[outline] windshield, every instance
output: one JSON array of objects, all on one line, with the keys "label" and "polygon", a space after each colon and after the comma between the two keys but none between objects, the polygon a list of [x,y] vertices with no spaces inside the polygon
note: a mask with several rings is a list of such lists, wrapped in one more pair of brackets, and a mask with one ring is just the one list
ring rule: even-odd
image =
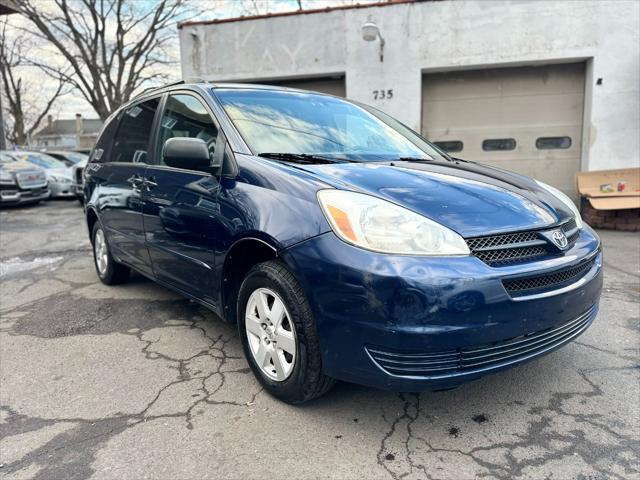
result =
[{"label": "windshield", "polygon": [[65,154],[66,158],[76,164],[82,161],[84,161],[88,159],[88,155],[87,155],[80,153],[73,152],[69,152]]},{"label": "windshield", "polygon": [[64,163],[48,155],[37,153],[30,152],[22,153],[22,158],[30,162],[31,163],[46,169],[61,168],[67,168]]},{"label": "windshield", "polygon": [[250,89],[216,89],[215,93],[242,136],[254,153],[286,153],[328,156],[359,161],[375,161],[390,160],[406,157],[425,159],[444,159],[438,151],[416,134],[393,119],[370,107],[363,107],[338,98],[314,93]]},{"label": "windshield", "polygon": [[0,163],[9,163],[14,162],[17,160],[16,159],[6,153],[0,152]]}]

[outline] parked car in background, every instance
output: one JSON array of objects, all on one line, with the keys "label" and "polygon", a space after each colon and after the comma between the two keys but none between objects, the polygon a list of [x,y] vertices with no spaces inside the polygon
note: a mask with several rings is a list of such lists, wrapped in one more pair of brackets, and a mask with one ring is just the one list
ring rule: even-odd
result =
[{"label": "parked car in background", "polygon": [[83,203],[82,184],[82,176],[84,168],[88,161],[89,157],[88,153],[84,153],[77,151],[46,151],[45,153],[65,163],[71,170],[72,184],[71,189],[80,203]]},{"label": "parked car in background", "polygon": [[82,204],[84,203],[83,182],[83,175],[84,169],[88,162],[89,156],[86,154],[84,159],[75,164],[71,167],[73,183],[72,184],[72,189],[75,194],[78,201]]},{"label": "parked car in background", "polygon": [[29,163],[18,159],[8,152],[0,152],[0,205],[4,206],[25,204],[38,202],[49,198],[50,194],[47,183],[47,176],[44,170]]},{"label": "parked car in background", "polygon": [[[287,402],[301,403],[325,393],[337,379],[398,391],[442,390],[538,358],[572,341],[590,326],[597,315],[602,285],[602,251],[598,235],[583,222],[573,201],[553,187],[525,176],[447,155],[416,133],[375,108],[323,94],[265,86],[184,83],[147,92],[120,108],[105,124],[85,171],[86,216],[97,274],[104,284],[122,283],[135,270],[207,306],[237,326],[248,363],[265,390]],[[572,361],[557,368],[577,368]]]},{"label": "parked car in background", "polygon": [[81,162],[85,162],[85,165],[89,157],[88,154],[72,151],[47,151],[42,152],[59,160],[69,167],[72,167],[77,164]]},{"label": "parked car in background", "polygon": [[51,198],[75,198],[73,187],[72,169],[59,160],[46,154],[38,152],[24,151],[11,152],[16,157],[42,168],[46,171],[49,187],[51,194]]}]

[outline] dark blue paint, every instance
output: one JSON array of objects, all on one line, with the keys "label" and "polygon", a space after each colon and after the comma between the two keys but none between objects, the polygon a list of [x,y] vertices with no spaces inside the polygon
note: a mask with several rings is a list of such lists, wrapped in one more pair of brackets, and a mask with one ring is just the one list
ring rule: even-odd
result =
[{"label": "dark blue paint", "polygon": [[145,243],[142,210],[142,190],[136,186],[137,180],[142,178],[145,169],[144,165],[132,164],[111,164],[103,168],[95,169],[91,177],[92,185],[92,192],[89,197],[89,204],[99,213],[99,217],[109,238],[110,247],[117,258],[146,274],[151,274],[151,263]]},{"label": "dark blue paint", "polygon": [[[410,390],[424,388],[424,379],[406,379],[391,376],[374,367],[364,349],[365,345],[408,351],[437,352],[509,339],[555,326],[576,318],[598,302],[602,285],[602,264],[598,237],[586,226],[574,247],[563,256],[528,264],[491,268],[475,257],[431,258],[374,254],[344,243],[331,232],[285,250],[283,257],[303,286],[318,323],[326,373],[336,378],[383,388]],[[500,282],[505,277],[550,271],[578,263],[586,257],[594,254],[598,256],[596,264],[585,278],[585,286],[566,293],[535,300],[513,301]],[[475,376],[430,382],[430,387],[447,389]]]},{"label": "dark blue paint", "polygon": [[[475,257],[419,257],[377,254],[346,244],[333,234],[317,203],[316,191],[326,188],[341,188],[369,193],[407,207],[449,227],[466,237],[544,227],[566,220],[572,215],[564,205],[526,177],[469,162],[400,162],[317,165],[285,164],[251,155],[212,97],[195,88],[216,115],[235,153],[236,174],[227,177],[154,165],[102,163],[89,163],[85,188],[88,209],[96,212],[107,233],[110,246],[118,260],[204,303],[223,315],[222,272],[228,253],[240,240],[257,239],[273,247],[302,284],[317,322],[326,373],[337,378],[388,389],[411,390],[446,388],[501,368],[442,379],[395,377],[379,369],[365,352],[365,344],[393,349],[435,352],[503,340],[562,324],[598,304],[602,283],[602,263],[598,237],[586,226],[574,246],[563,255],[494,269]],[[576,264],[595,255],[597,260],[579,288],[542,298],[517,301],[508,296],[500,281],[505,278],[549,271]],[[135,177],[151,179],[157,186],[147,188],[135,186]]]}]

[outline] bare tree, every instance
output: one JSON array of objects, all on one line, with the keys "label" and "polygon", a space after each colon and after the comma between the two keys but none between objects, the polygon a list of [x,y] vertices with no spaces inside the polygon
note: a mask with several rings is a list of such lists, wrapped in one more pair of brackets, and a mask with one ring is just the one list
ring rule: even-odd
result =
[{"label": "bare tree", "polygon": [[2,80],[2,89],[3,105],[5,101],[9,117],[3,118],[5,131],[8,138],[14,144],[23,145],[27,143],[28,139],[39,127],[42,121],[51,109],[55,101],[63,92],[65,84],[60,80],[50,95],[43,96],[43,89],[34,87],[33,82],[24,79],[22,74],[26,73],[26,69],[33,68],[28,66],[23,54],[31,45],[23,34],[9,39],[6,33],[6,22],[0,22],[0,76]]},{"label": "bare tree", "polygon": [[177,33],[172,28],[178,20],[185,20],[187,13],[183,0],[159,0],[152,2],[117,0],[54,0],[45,7],[36,0],[22,0],[20,10],[37,28],[37,35],[54,46],[65,60],[68,70],[58,64],[32,58],[32,63],[44,69],[52,76],[70,84],[79,90],[101,119],[106,119],[112,111],[130,99],[136,90],[145,84],[166,79],[169,75],[165,65],[173,63],[167,50],[175,39]]}]

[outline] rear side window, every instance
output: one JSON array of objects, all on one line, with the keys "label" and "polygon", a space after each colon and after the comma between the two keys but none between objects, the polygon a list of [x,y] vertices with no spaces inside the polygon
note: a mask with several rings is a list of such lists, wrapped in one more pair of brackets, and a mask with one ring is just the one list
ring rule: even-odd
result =
[{"label": "rear side window", "polygon": [[117,113],[108,118],[91,153],[90,160],[92,162],[106,162],[109,158],[111,148],[121,115]]},{"label": "rear side window", "polygon": [[570,137],[565,136],[563,137],[541,137],[536,139],[536,149],[567,149],[571,147],[572,142]]},{"label": "rear side window", "polygon": [[159,99],[155,98],[132,106],[128,108],[123,112],[117,133],[114,140],[112,150],[109,161],[113,162],[140,163],[147,163],[149,139],[152,131],[154,117],[159,105]]},{"label": "rear side window", "polygon": [[435,141],[437,142],[432,142],[442,150],[449,153],[459,152],[463,150],[463,141]]},{"label": "rear side window", "polygon": [[516,140],[512,138],[506,138],[504,139],[487,139],[482,142],[482,149],[485,151],[508,151],[516,149]]}]

